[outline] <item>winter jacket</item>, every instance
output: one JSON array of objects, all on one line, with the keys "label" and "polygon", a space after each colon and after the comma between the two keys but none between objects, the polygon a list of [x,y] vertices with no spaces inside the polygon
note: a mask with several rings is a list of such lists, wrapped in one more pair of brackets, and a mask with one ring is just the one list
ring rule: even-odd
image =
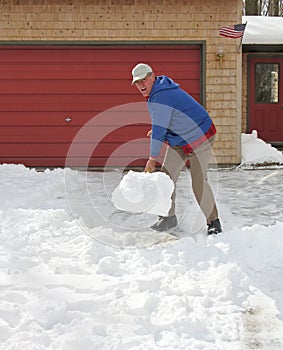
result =
[{"label": "winter jacket", "polygon": [[152,130],[150,150],[150,155],[153,157],[159,155],[163,142],[167,142],[171,146],[183,146],[190,145],[202,138],[210,130],[213,125],[211,118],[205,108],[187,93],[179,87],[179,84],[175,83],[172,79],[166,76],[157,76],[153,86],[148,101],[148,108],[152,121]]}]

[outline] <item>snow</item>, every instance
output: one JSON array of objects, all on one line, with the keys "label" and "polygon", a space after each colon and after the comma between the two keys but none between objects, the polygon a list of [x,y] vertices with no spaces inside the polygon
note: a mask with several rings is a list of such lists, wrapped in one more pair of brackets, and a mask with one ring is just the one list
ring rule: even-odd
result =
[{"label": "snow", "polygon": [[274,163],[283,164],[283,154],[278,150],[265,142],[259,138],[256,130],[253,130],[251,134],[241,134],[242,154],[242,165],[262,164],[266,164]]},{"label": "snow", "polygon": [[[244,166],[231,169],[211,169],[208,175],[216,197],[224,230],[223,234],[207,238],[204,220],[197,207],[191,190],[189,170],[183,171],[178,181],[177,194],[177,215],[180,222],[179,240],[155,244],[158,234],[147,229],[156,220],[156,216],[145,213],[128,213],[116,209],[111,200],[113,192],[124,176],[121,168],[103,172],[56,169],[39,172],[22,165],[0,165],[0,263],[0,350],[129,350],[160,349],[196,350],[283,349],[283,254],[282,166],[275,166],[271,169],[245,170]],[[257,147],[253,140],[244,146]],[[266,156],[272,149],[266,144]]]},{"label": "snow", "polygon": [[243,44],[277,44],[282,45],[283,41],[283,17],[259,16],[242,16],[242,23],[247,23],[243,39]]},{"label": "snow", "polygon": [[146,212],[144,213],[166,216],[171,206],[171,198],[174,188],[174,183],[167,174],[159,172],[152,173],[136,172],[130,170],[122,179],[112,195],[112,201],[115,207],[122,210],[130,212],[139,213]]}]

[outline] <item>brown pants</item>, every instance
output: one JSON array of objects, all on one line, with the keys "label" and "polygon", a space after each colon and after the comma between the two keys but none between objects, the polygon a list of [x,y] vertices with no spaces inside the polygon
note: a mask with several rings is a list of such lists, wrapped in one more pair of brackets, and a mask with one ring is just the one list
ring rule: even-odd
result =
[{"label": "brown pants", "polygon": [[212,148],[215,137],[211,137],[210,139],[198,147],[192,154],[186,155],[180,146],[172,147],[168,146],[161,169],[164,172],[168,174],[173,181],[175,186],[175,189],[172,195],[172,205],[167,216],[171,216],[175,215],[176,183],[181,171],[184,167],[187,160],[189,159],[192,182],[192,188],[197,201],[202,211],[206,218],[208,224],[217,219],[218,217],[218,213],[213,193],[207,179],[207,169],[210,157],[212,152]]}]

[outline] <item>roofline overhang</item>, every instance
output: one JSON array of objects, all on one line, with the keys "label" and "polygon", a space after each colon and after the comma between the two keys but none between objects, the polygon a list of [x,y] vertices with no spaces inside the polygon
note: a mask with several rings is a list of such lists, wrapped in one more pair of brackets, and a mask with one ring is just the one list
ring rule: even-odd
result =
[{"label": "roofline overhang", "polygon": [[242,47],[242,51],[243,53],[248,52],[248,53],[252,52],[256,52],[273,53],[283,53],[283,45],[281,44],[243,44]]}]

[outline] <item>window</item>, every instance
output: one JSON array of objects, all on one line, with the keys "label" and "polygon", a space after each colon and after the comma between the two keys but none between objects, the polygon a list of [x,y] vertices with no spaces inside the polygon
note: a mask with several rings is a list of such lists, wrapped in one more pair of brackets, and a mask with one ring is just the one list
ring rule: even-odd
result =
[{"label": "window", "polygon": [[255,88],[255,93],[256,103],[266,103],[264,104],[273,103],[279,103],[279,64],[265,63],[256,63]]}]

